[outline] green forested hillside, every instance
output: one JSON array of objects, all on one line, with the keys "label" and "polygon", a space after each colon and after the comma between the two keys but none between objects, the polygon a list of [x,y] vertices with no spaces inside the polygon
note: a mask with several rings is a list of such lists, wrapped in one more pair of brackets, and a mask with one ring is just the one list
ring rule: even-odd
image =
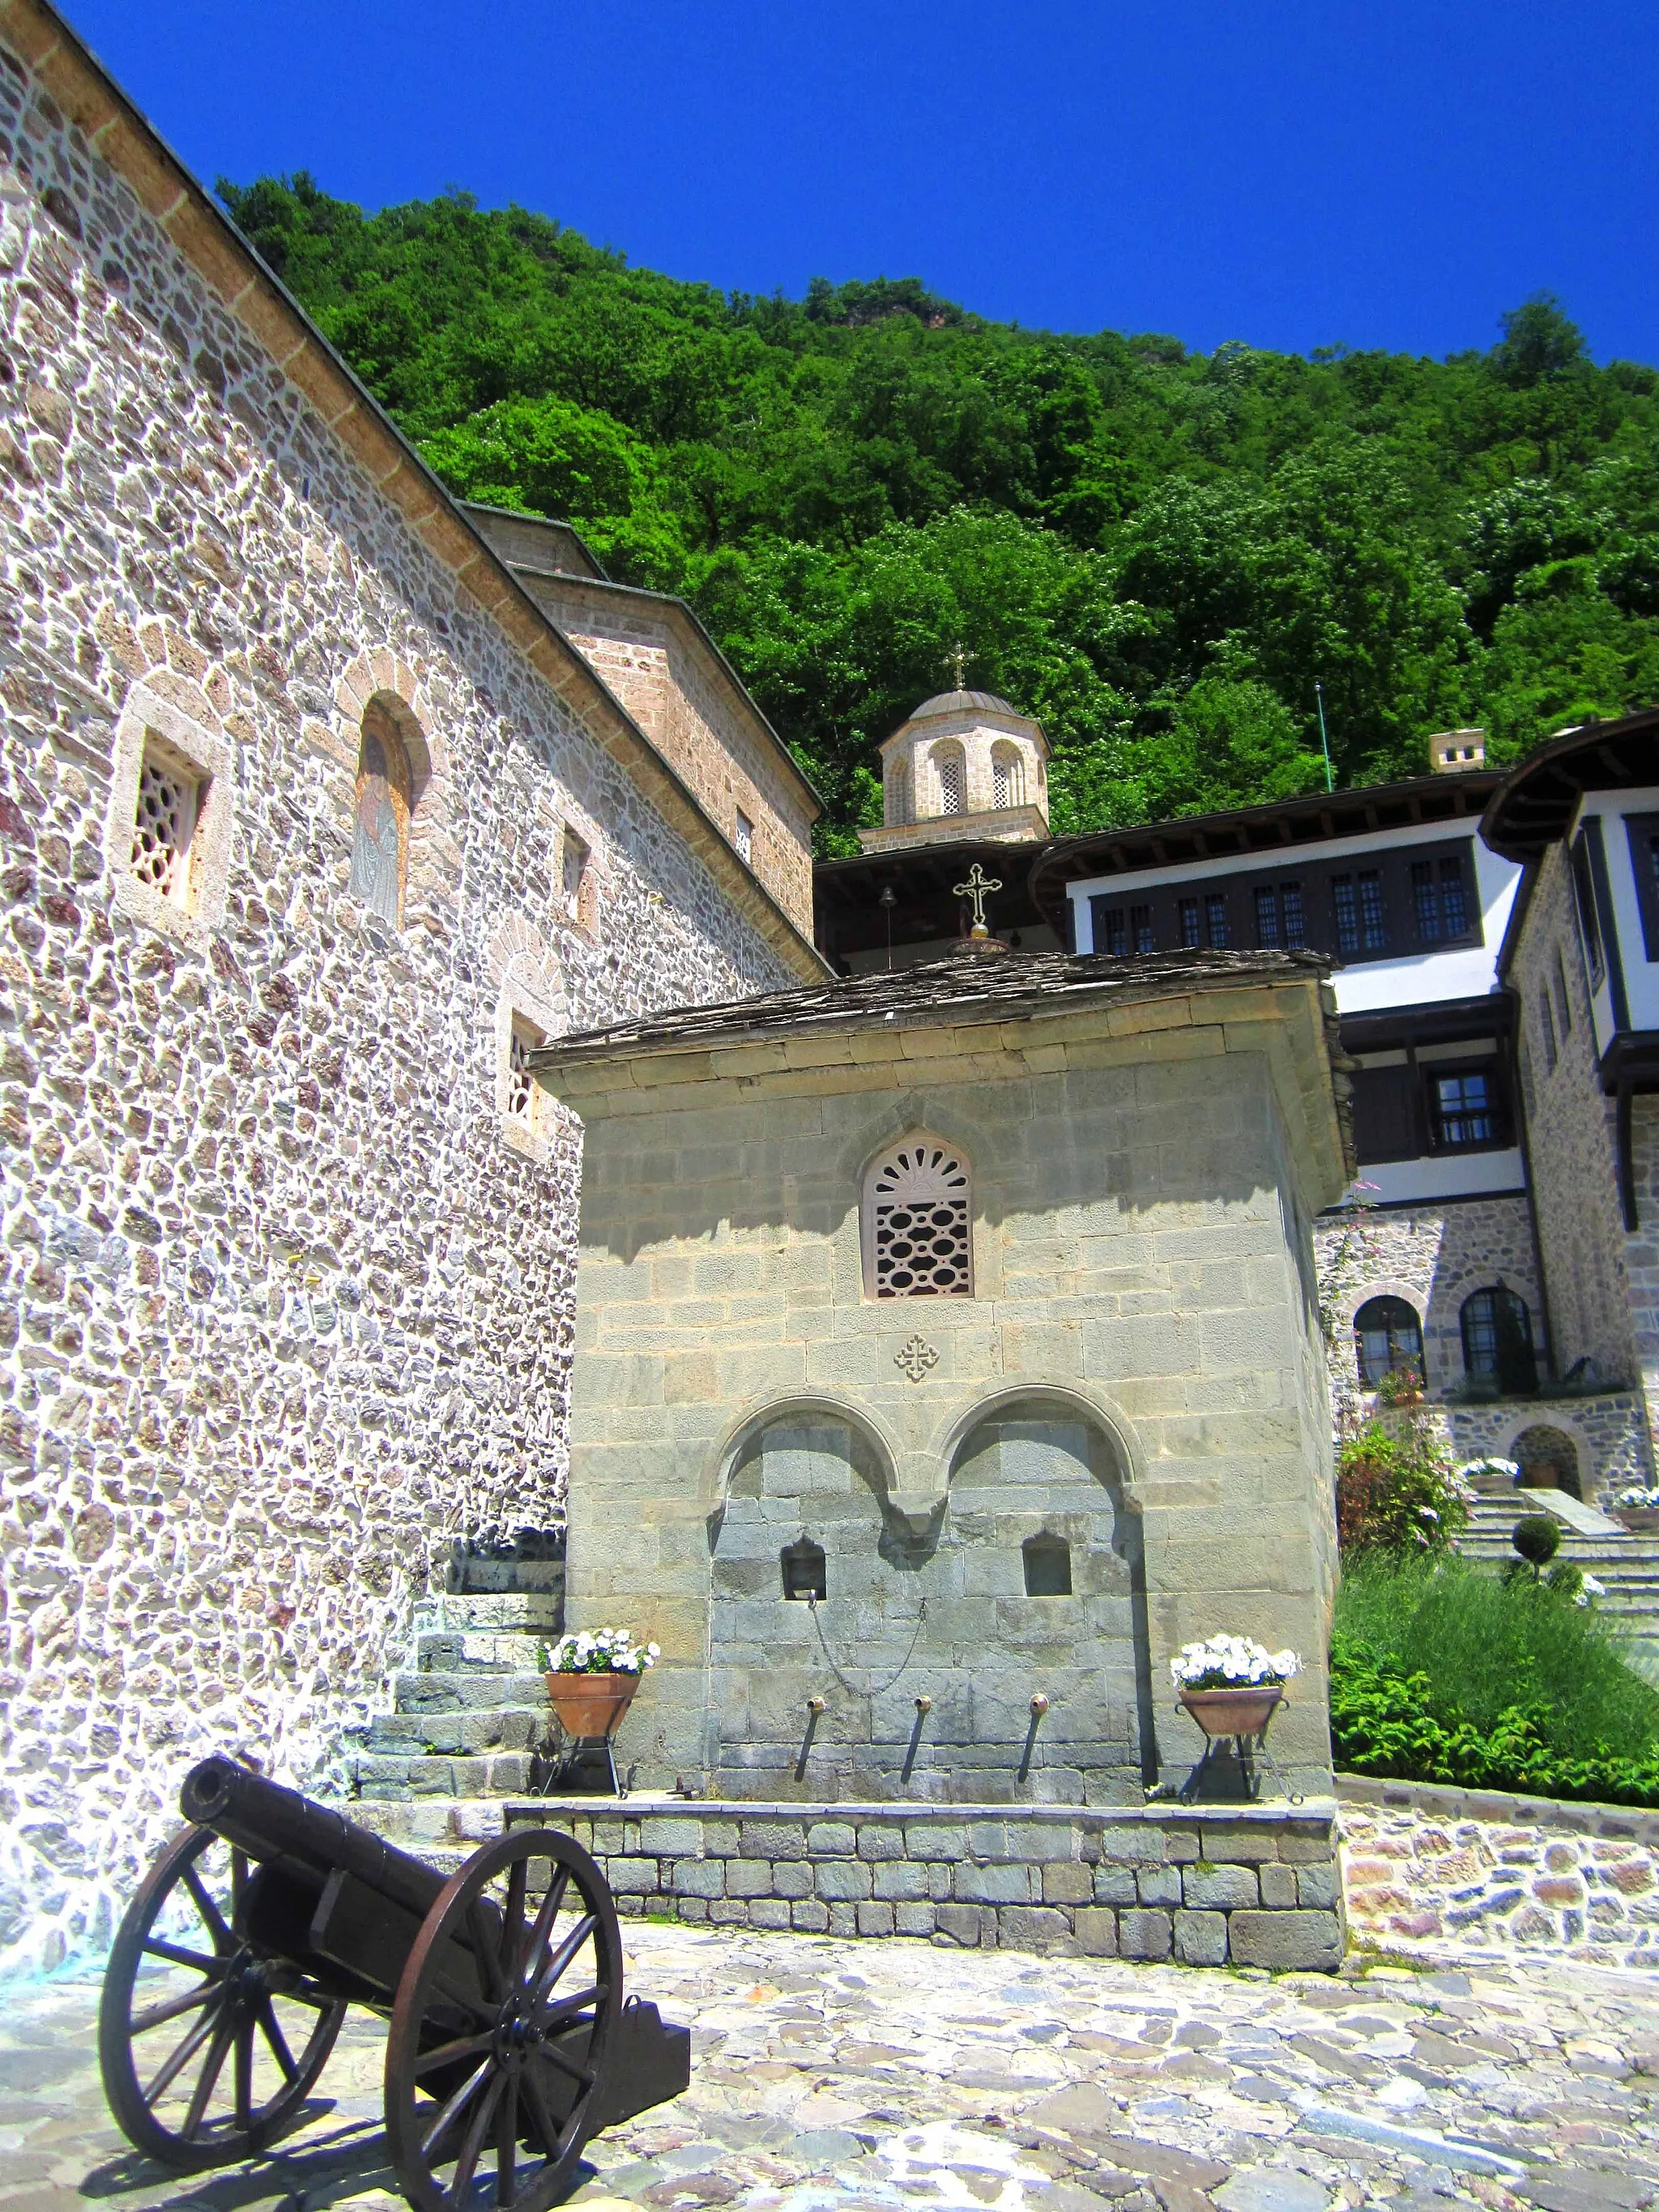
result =
[{"label": "green forested hillside", "polygon": [[968,679],[1038,715],[1054,744],[1054,824],[1064,831],[1289,793],[1322,783],[1314,685],[1322,680],[1340,783],[1422,771],[1431,731],[1480,721],[1496,759],[1515,758],[1561,724],[1659,699],[1659,374],[1631,362],[1596,368],[1561,309],[1545,298],[1519,307],[1489,347],[1440,362],[1334,348],[1307,360],[1232,344],[1202,356],[1162,336],[1058,336],[982,320],[908,281],[811,286],[804,301],[731,295],[649,273],[521,209],[483,212],[460,194],[365,216],[301,177],[219,189],[259,250],[457,492],[574,519],[616,575],[690,597],[830,802],[824,850],[850,850],[854,824],[880,818],[873,748],[921,696],[946,685],[945,652],[959,638],[971,655]]}]

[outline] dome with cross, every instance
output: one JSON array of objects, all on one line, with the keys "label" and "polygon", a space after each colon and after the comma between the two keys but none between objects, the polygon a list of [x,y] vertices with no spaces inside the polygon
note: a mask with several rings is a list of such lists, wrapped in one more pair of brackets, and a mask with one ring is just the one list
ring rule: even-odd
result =
[{"label": "dome with cross", "polygon": [[865,851],[883,851],[966,838],[1016,842],[1048,836],[1047,742],[1040,725],[997,695],[963,688],[960,663],[967,656],[957,654],[957,687],[922,702],[882,746],[884,821],[880,830],[859,832]]}]

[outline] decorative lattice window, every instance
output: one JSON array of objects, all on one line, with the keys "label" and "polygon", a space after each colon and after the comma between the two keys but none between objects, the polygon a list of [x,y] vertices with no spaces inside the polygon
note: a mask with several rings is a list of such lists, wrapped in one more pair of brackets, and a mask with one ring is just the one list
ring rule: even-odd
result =
[{"label": "decorative lattice window", "polygon": [[939,796],[939,811],[942,816],[960,815],[965,811],[965,763],[960,750],[952,746],[935,753],[934,757]]},{"label": "decorative lattice window", "polygon": [[994,750],[992,764],[994,807],[1000,810],[1023,805],[1024,800],[1023,763],[1019,756],[1012,747],[1002,746]]},{"label": "decorative lattice window", "polygon": [[878,1298],[972,1295],[970,1189],[967,1164],[959,1152],[933,1139],[916,1137],[905,1139],[880,1157],[867,1175],[863,1222],[866,1289]]},{"label": "decorative lattice window", "polygon": [[199,811],[200,781],[169,750],[153,742],[145,745],[139,775],[131,862],[131,876],[179,906],[187,905],[190,884],[189,854]]}]

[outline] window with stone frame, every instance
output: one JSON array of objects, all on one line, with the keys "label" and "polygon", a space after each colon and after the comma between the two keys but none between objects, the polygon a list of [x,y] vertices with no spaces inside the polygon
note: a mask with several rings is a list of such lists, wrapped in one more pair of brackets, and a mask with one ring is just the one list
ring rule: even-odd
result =
[{"label": "window with stone frame", "polygon": [[409,830],[411,815],[412,781],[408,757],[399,732],[386,708],[374,700],[365,711],[362,726],[355,804],[349,893],[371,915],[393,930],[400,927],[406,881]]},{"label": "window with stone frame", "polygon": [[592,852],[587,842],[568,823],[562,830],[560,864],[560,898],[563,912],[570,921],[591,934],[594,934],[597,915],[597,888]]},{"label": "window with stone frame", "polygon": [[1380,1296],[1365,1301],[1356,1312],[1353,1325],[1357,1364],[1360,1382],[1367,1387],[1376,1387],[1386,1375],[1411,1368],[1421,1380],[1424,1370],[1424,1352],[1420,1318],[1407,1301],[1396,1296]]},{"label": "window with stone frame", "polygon": [[968,1160],[959,1149],[923,1134],[906,1138],[883,1152],[866,1171],[861,1215],[866,1291],[874,1298],[973,1295],[970,1194]]},{"label": "window with stone frame", "polygon": [[193,886],[192,849],[208,782],[183,756],[154,732],[146,733],[139,769],[131,853],[131,876],[182,910],[191,911]]},{"label": "window with stone frame", "polygon": [[1528,1307],[1517,1293],[1500,1284],[1473,1292],[1462,1304],[1460,1322],[1465,1369],[1470,1379],[1492,1383],[1510,1395],[1528,1395],[1537,1388],[1537,1368]]},{"label": "window with stone frame", "polygon": [[734,848],[740,860],[746,865],[752,866],[754,825],[749,817],[739,809],[735,811],[733,842]]},{"label": "window with stone frame", "polygon": [[1558,1062],[1558,1047],[1556,1029],[1547,988],[1540,986],[1537,993],[1538,1031],[1541,1046],[1546,1074],[1553,1074]]},{"label": "window with stone frame", "polygon": [[994,747],[992,757],[993,805],[997,811],[1012,808],[1024,804],[1024,762],[1017,748],[1006,744]]},{"label": "window with stone frame", "polygon": [[544,1041],[541,1035],[515,1016],[509,1032],[506,1110],[510,1118],[527,1127],[532,1124],[537,1088],[530,1066],[530,1055]]},{"label": "window with stone frame", "polygon": [[965,759],[961,746],[952,744],[935,748],[932,757],[939,795],[939,811],[942,817],[961,816],[967,811]]}]

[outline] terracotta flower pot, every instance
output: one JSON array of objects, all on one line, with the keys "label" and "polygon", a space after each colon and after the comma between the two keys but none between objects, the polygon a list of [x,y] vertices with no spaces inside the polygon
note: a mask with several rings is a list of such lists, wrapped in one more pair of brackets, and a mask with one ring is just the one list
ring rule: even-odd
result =
[{"label": "terracotta flower pot", "polygon": [[1279,1682],[1180,1692],[1180,1702],[1208,1737],[1254,1736],[1264,1731],[1283,1694],[1283,1684]]},{"label": "terracotta flower pot", "polygon": [[575,1738],[610,1738],[615,1732],[637,1691],[641,1676],[631,1673],[550,1671],[544,1674],[550,1703],[566,1734]]}]

